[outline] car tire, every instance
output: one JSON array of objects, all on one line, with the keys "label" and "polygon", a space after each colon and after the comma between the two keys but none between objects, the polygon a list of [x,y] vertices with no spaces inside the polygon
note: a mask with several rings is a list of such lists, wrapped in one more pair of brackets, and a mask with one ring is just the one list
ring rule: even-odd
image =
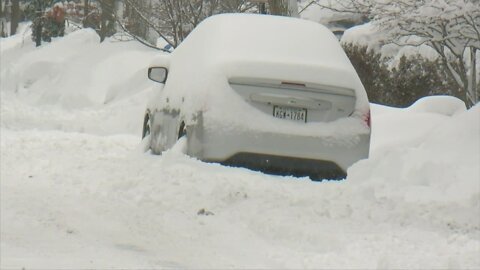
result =
[{"label": "car tire", "polygon": [[185,123],[183,121],[180,125],[178,133],[177,144],[175,144],[180,146],[176,148],[181,150],[179,151],[186,155],[188,154],[188,145],[187,147],[188,141],[188,136]]},{"label": "car tire", "polygon": [[177,139],[183,138],[182,137],[187,135],[186,128],[186,126],[184,122],[181,122],[178,133],[178,137]]},{"label": "car tire", "polygon": [[142,134],[142,138],[143,140],[146,136],[150,135],[151,131],[151,127],[150,118],[149,114],[147,113],[144,118]]},{"label": "car tire", "polygon": [[141,149],[142,147],[143,152],[147,152],[150,150],[152,150],[152,145],[151,140],[152,142],[151,133],[151,123],[149,114],[146,114],[144,118],[144,120],[142,134]]}]

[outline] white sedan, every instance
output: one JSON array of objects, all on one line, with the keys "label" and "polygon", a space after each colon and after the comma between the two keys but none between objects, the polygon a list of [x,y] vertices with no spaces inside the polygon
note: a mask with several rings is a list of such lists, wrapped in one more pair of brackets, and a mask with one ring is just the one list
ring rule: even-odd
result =
[{"label": "white sedan", "polygon": [[308,176],[313,179],[340,179],[345,177],[348,167],[359,160],[368,157],[370,141],[370,112],[368,99],[358,75],[333,34],[321,24],[294,18],[249,14],[229,14],[213,16],[203,21],[193,31],[171,55],[161,55],[154,59],[149,70],[149,78],[157,82],[155,97],[149,101],[144,120],[143,136],[153,153],[159,154],[174,145],[179,138],[186,136],[187,144],[186,153],[201,160],[248,168],[274,174]]}]

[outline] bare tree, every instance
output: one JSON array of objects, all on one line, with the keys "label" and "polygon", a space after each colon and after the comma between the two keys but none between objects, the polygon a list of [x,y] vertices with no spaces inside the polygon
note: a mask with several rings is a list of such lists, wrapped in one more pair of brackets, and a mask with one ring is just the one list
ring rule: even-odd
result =
[{"label": "bare tree", "polygon": [[6,23],[6,14],[4,6],[5,2],[5,0],[0,0],[0,37],[5,37],[6,35],[5,27]]},{"label": "bare tree", "polygon": [[268,4],[270,12],[272,15],[276,15],[289,16],[298,17],[298,5],[296,0],[268,0]]},{"label": "bare tree", "polygon": [[252,11],[256,8],[256,3],[244,0],[221,0],[223,1],[219,1],[219,10],[223,12],[230,13],[242,13]]},{"label": "bare tree", "polygon": [[89,10],[90,1],[88,0],[84,0],[84,9],[83,13],[84,11],[83,27],[85,28],[89,27],[87,20],[88,16],[90,11]]},{"label": "bare tree", "polygon": [[101,13],[100,18],[100,30],[99,28],[100,41],[102,42],[104,41],[106,37],[113,35],[115,31],[115,25],[114,27],[115,22],[114,18],[115,14],[115,5],[114,0],[100,0]]},{"label": "bare tree", "polygon": [[[259,10],[259,2],[268,3],[269,9],[271,14],[291,16],[298,16],[298,9],[297,0],[224,0],[123,0],[127,6],[127,17],[122,24],[122,28],[126,29],[132,34],[144,40],[149,40],[148,34],[152,32],[163,39],[172,47],[177,47],[200,22],[212,15],[222,13],[233,13],[256,12]],[[142,29],[148,29],[145,34],[137,29],[138,25]]]},{"label": "bare tree", "polygon": [[[178,46],[197,25],[206,18],[214,14],[229,12],[247,12],[254,9],[257,5],[245,0],[140,0],[136,1],[132,0],[124,0],[127,7],[127,17],[123,23],[122,28],[126,29],[132,34],[140,37],[145,40],[149,39],[148,33],[154,32],[159,37],[165,40],[166,43],[173,47]],[[147,29],[146,35],[138,35],[132,26],[137,26],[140,25]]]},{"label": "bare tree", "polygon": [[279,0],[269,0],[268,2],[270,13],[274,15],[288,15],[289,10],[287,1]]}]

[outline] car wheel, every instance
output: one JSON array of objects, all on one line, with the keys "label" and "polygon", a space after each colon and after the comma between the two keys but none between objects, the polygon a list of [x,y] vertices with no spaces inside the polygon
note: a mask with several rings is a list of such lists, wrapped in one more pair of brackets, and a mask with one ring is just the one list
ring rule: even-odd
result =
[{"label": "car wheel", "polygon": [[144,118],[143,127],[142,135],[142,139],[149,135],[150,135],[151,131],[151,127],[149,114],[146,114]]},{"label": "car wheel", "polygon": [[178,133],[178,137],[177,139],[183,138],[182,137],[187,135],[186,128],[186,126],[184,122],[183,121],[180,125],[179,131]]},{"label": "car wheel", "polygon": [[142,147],[143,152],[146,152],[152,149],[151,142],[151,126],[149,114],[146,114],[144,118],[144,120],[142,134],[141,149]]},{"label": "car wheel", "polygon": [[175,144],[174,149],[178,149],[181,153],[186,154],[188,153],[187,148],[187,139],[188,135],[186,130],[186,126],[184,122],[183,121],[180,125],[178,133],[177,143]]}]

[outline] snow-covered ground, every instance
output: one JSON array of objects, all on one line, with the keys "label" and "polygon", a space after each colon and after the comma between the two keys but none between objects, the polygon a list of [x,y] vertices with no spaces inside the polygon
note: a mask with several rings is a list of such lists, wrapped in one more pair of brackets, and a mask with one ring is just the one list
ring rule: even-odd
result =
[{"label": "snow-covered ground", "polygon": [[158,157],[140,152],[141,123],[147,98],[152,95],[151,84],[145,80],[146,66],[156,52],[132,42],[120,43],[113,40],[100,44],[94,31],[81,30],[36,49],[29,38],[20,35],[0,40],[1,121],[0,190],[0,269],[58,269],[231,268],[400,269],[479,269],[480,262],[480,104],[467,111],[458,100],[448,97],[426,98],[404,110],[372,104],[373,131],[371,157],[351,166],[347,180],[332,182],[312,182],[307,179],[271,176],[239,168],[229,168],[192,159],[173,149]]}]

